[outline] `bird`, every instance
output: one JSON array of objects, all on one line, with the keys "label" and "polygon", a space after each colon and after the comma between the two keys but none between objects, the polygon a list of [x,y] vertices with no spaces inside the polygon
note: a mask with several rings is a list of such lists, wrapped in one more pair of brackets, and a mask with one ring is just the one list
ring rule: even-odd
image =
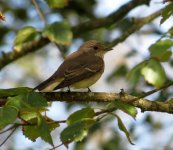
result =
[{"label": "bird", "polygon": [[87,88],[89,92],[90,91],[89,87],[95,83],[101,76],[103,74],[104,70],[105,67],[103,57],[104,59],[104,55],[107,51],[112,50],[111,48],[107,47],[102,43],[96,40],[91,40],[84,42],[79,48],[79,49],[68,56],[66,58],[63,62],[55,72],[54,74],[33,89],[42,92],[51,92],[55,90],[63,88],[68,87],[69,91],[71,87],[76,89]]}]

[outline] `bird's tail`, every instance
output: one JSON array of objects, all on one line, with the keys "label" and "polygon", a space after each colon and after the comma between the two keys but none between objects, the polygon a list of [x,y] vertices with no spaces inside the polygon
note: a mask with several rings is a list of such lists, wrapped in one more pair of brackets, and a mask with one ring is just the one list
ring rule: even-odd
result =
[{"label": "bird's tail", "polygon": [[53,80],[50,78],[41,83],[37,86],[34,88],[33,89],[33,90],[37,90],[43,92],[50,92],[54,90],[60,83],[62,81],[57,81]]},{"label": "bird's tail", "polygon": [[40,91],[44,91],[44,89],[46,89],[50,84],[50,80],[48,79],[44,81],[38,85],[34,88],[33,87],[34,92],[36,90]]}]

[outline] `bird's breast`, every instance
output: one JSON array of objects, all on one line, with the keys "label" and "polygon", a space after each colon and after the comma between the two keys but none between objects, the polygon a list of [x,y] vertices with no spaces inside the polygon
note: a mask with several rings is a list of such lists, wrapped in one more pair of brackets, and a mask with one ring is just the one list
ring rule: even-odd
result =
[{"label": "bird's breast", "polygon": [[104,68],[98,72],[94,75],[88,78],[82,80],[75,83],[70,86],[71,87],[78,89],[81,88],[85,88],[89,87],[95,83],[96,83],[96,81],[100,78],[104,71]]}]

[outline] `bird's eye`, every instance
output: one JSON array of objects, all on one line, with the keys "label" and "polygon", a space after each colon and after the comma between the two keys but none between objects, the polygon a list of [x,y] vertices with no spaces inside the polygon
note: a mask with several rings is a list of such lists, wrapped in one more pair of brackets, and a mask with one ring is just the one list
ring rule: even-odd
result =
[{"label": "bird's eye", "polygon": [[96,46],[92,47],[96,50],[98,49],[98,46]]}]

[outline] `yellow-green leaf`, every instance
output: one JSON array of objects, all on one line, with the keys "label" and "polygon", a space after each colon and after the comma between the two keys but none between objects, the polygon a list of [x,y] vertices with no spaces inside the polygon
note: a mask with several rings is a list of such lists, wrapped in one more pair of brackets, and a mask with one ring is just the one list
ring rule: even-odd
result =
[{"label": "yellow-green leaf", "polygon": [[158,88],[164,85],[164,84],[166,80],[166,75],[164,70],[159,61],[152,59],[150,60],[149,60],[147,64],[141,71],[141,73],[144,77],[147,82],[153,85]]},{"label": "yellow-green leaf", "polygon": [[55,8],[60,8],[64,7],[68,4],[68,0],[45,0],[50,7]]},{"label": "yellow-green leaf", "polygon": [[70,125],[74,123],[83,119],[90,118],[92,119],[95,115],[95,113],[93,109],[88,107],[89,108],[84,108],[73,113],[69,116],[67,120],[67,124]]},{"label": "yellow-green leaf", "polygon": [[16,36],[15,40],[14,41],[14,48],[16,51],[20,51],[24,43],[25,44],[31,42],[32,40],[36,40],[35,39],[38,34],[38,32],[34,27],[28,26],[26,27],[25,27],[20,30],[19,31]]}]

